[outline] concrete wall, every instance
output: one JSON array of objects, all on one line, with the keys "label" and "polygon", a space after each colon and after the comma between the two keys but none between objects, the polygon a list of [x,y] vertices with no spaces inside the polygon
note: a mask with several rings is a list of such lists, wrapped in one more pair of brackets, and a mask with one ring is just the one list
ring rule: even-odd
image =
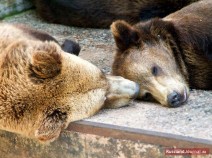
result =
[{"label": "concrete wall", "polygon": [[120,139],[115,139],[111,137],[105,137],[83,133],[80,133],[66,130],[62,132],[59,138],[55,141],[47,145],[41,144],[34,140],[26,138],[16,134],[0,130],[0,157],[3,158],[203,158],[212,158],[212,155],[191,155],[169,156],[165,155],[164,146],[144,143],[141,141],[135,141]]},{"label": "concrete wall", "polygon": [[163,158],[164,154],[163,147],[155,145],[146,144],[139,141],[121,140],[108,137],[102,137],[94,135],[80,133],[68,131],[62,131],[60,138],[53,142],[48,145],[43,145],[37,142],[30,139],[25,138],[18,135],[0,130],[0,157],[5,158]]}]

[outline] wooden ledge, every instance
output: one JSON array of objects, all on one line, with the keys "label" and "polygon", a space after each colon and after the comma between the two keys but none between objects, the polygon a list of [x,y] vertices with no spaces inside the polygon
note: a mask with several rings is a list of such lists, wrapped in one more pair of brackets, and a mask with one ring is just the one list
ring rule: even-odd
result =
[{"label": "wooden ledge", "polygon": [[81,133],[89,134],[106,137],[111,137],[111,138],[128,140],[135,141],[140,141],[143,143],[156,145],[160,145],[166,147],[187,148],[209,148],[210,154],[212,153],[212,141],[190,137],[187,137],[173,134],[169,134],[160,132],[150,131],[125,127],[114,125],[107,124],[94,122],[86,121],[78,121],[70,124],[66,130],[71,131],[73,131]]}]

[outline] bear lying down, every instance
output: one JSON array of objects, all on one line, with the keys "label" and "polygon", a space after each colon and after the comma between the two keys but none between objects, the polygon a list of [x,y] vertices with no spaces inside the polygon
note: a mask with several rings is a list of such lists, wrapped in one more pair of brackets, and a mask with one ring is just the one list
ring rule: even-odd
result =
[{"label": "bear lying down", "polygon": [[128,104],[130,100],[136,96],[139,90],[138,85],[134,82],[125,79],[121,77],[109,76],[105,76],[97,67],[86,61],[76,56],[61,50],[72,51],[77,54],[80,48],[74,42],[66,41],[61,48],[55,39],[47,34],[30,29],[23,26],[0,23],[0,129],[18,133],[32,138],[36,138],[41,141],[51,141],[59,136],[61,129],[66,128],[69,122],[74,121],[88,117],[94,114],[104,107],[116,108]]},{"label": "bear lying down", "polygon": [[206,0],[204,1],[196,2],[162,19],[152,19],[148,21],[139,23],[133,26],[124,21],[116,21],[110,26],[118,49],[116,53],[113,65],[113,74],[122,76],[133,81],[140,83],[140,93],[139,97],[142,98],[149,96],[165,106],[176,107],[184,103],[188,99],[189,93],[189,88],[212,90],[212,11],[212,1]]},{"label": "bear lying down", "polygon": [[36,8],[37,13],[44,19],[49,22],[53,23],[57,23],[71,26],[103,28],[107,28],[111,25],[113,21],[118,20],[124,20],[132,24],[149,19],[152,17],[164,17],[169,14],[189,4],[199,0],[32,0]]}]

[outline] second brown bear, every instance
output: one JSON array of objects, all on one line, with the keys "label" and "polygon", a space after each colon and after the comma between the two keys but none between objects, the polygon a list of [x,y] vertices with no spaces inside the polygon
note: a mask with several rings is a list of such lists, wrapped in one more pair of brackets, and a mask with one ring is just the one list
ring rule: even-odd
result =
[{"label": "second brown bear", "polygon": [[111,27],[116,43],[118,49],[117,50],[113,66],[113,74],[122,76],[129,79],[140,83],[141,87],[140,97],[149,96],[149,94],[160,103],[167,106],[176,107],[184,103],[188,99],[189,93],[189,88],[212,90],[212,11],[212,0],[204,0],[192,4],[162,19],[154,19],[144,22],[139,23],[133,26],[123,21],[114,22]]}]

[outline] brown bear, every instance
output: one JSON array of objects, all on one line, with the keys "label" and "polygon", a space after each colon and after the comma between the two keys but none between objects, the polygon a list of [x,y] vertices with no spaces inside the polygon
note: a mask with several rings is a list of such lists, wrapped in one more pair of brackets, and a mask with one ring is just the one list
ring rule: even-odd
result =
[{"label": "brown bear", "polygon": [[[31,138],[35,138],[41,141],[52,141],[59,136],[61,130],[67,127],[68,123],[74,121],[88,117],[94,114],[104,107],[116,108],[128,104],[131,99],[135,98],[139,90],[138,84],[118,76],[106,76],[94,65],[76,56],[62,50],[57,41],[49,35],[23,26],[0,23],[0,129],[22,134]],[[72,42],[66,41],[64,44],[68,50],[73,50],[76,48]]]},{"label": "brown bear", "polygon": [[178,10],[184,6],[188,5],[190,3],[198,0],[33,0],[37,11],[42,18],[50,22],[74,26],[85,27],[107,28],[111,25],[113,21],[121,19],[133,24],[137,23],[141,20],[145,20],[149,19],[153,17],[163,17],[174,11]]},{"label": "brown bear", "polygon": [[189,93],[189,88],[208,90],[212,90],[212,11],[212,0],[203,0],[192,4],[174,13],[169,15],[162,19],[156,18],[149,20],[145,22],[141,22],[135,25],[131,25],[124,21],[117,21],[112,24],[111,28],[117,47],[115,58],[113,64],[113,74],[122,76],[133,81],[140,83],[140,98],[150,96],[157,100],[161,104],[172,107],[176,107],[184,103],[188,99]]}]

